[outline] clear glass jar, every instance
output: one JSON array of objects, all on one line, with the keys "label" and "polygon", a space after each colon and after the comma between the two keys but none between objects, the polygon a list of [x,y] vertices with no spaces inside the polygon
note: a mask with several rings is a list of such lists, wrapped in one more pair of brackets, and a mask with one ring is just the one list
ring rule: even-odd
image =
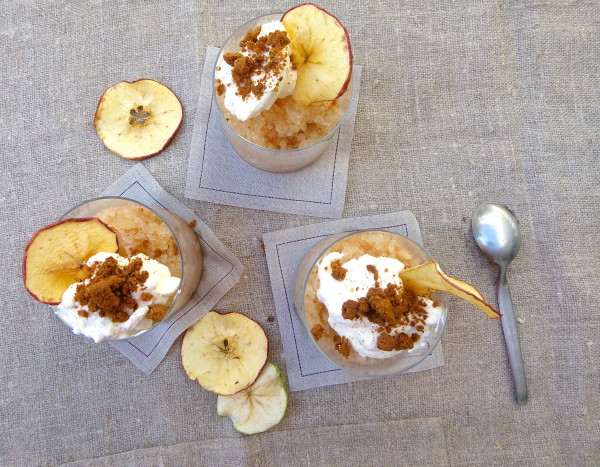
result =
[{"label": "clear glass jar", "polygon": [[221,49],[215,63],[213,74],[213,94],[217,104],[218,111],[228,138],[235,152],[246,162],[259,169],[271,172],[289,172],[297,170],[310,164],[323,154],[333,140],[348,112],[353,94],[353,78],[349,83],[347,92],[340,98],[346,107],[343,115],[333,130],[319,140],[307,146],[296,149],[274,149],[261,146],[243,137],[229,124],[223,112],[223,98],[217,95],[214,83],[216,79],[217,67],[225,53],[240,52],[239,41],[243,39],[247,32],[260,25],[273,21],[279,21],[284,14],[278,13],[264,16],[254,19],[245,24],[232,33]]},{"label": "clear glass jar", "polygon": [[[342,247],[360,250],[360,244],[368,244],[372,256],[383,256],[394,257],[404,263],[406,267],[412,267],[433,260],[432,256],[422,247],[401,235],[386,231],[369,230],[356,232],[342,232],[325,238],[313,245],[300,262],[297,268],[294,284],[294,307],[318,349],[333,363],[339,367],[354,373],[371,377],[381,377],[405,372],[421,362],[431,354],[440,341],[446,326],[449,304],[448,295],[443,292],[437,292],[428,297],[438,302],[442,310],[440,319],[434,328],[430,327],[425,346],[414,350],[405,350],[386,359],[364,358],[353,351],[348,359],[336,350],[332,338],[322,337],[317,341],[310,330],[316,324],[322,324],[319,315],[325,307],[319,308],[315,305],[316,297],[315,283],[318,284],[317,270],[319,262],[328,254],[334,251],[341,251]],[[376,253],[370,245],[376,245]],[[395,251],[393,255],[388,252]]]},{"label": "clear glass jar", "polygon": [[[139,202],[130,199],[118,197],[100,197],[80,203],[65,214],[61,219],[96,217],[98,213],[104,209],[134,206],[141,206],[154,213],[169,229],[175,240],[179,253],[181,268],[181,279],[178,290],[170,300],[170,305],[163,321],[185,305],[198,287],[203,272],[203,257],[202,248],[198,236],[182,218],[168,210],[159,207],[151,208]],[[136,334],[138,336],[150,330],[159,323],[155,322],[152,326]],[[135,336],[130,336],[112,339],[108,338],[105,340],[119,340],[128,339]]]}]

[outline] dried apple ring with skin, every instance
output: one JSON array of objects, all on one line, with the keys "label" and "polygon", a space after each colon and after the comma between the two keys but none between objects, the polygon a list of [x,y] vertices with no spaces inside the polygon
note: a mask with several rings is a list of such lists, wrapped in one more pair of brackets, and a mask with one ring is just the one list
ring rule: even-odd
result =
[{"label": "dried apple ring with skin", "polygon": [[255,321],[239,313],[230,313],[222,314],[212,310],[187,330],[183,340],[181,354],[183,367],[190,378],[195,379],[203,388],[221,395],[232,395],[252,385],[267,362],[268,341],[265,332]]},{"label": "dried apple ring with skin", "polygon": [[118,248],[117,234],[98,218],[78,218],[62,220],[41,229],[34,235],[25,249],[23,261],[23,278],[26,289],[38,301],[52,305],[58,305],[62,300],[62,295],[71,284],[81,281],[87,277],[86,261],[95,254],[101,252],[116,252]]},{"label": "dried apple ring with skin", "polygon": [[483,298],[479,291],[472,285],[464,281],[447,276],[441,269],[438,263],[434,261],[432,261],[410,268],[402,270],[399,274],[405,285],[418,295],[427,295],[439,291],[447,292],[456,296],[476,306],[486,313],[492,319],[498,318],[502,315],[487,303]]},{"label": "dried apple ring with skin", "polygon": [[346,93],[351,78],[353,59],[349,35],[346,29],[336,17],[313,4],[307,3],[293,8],[286,12],[281,19],[290,40],[290,56],[292,63],[297,69],[298,73],[296,85],[291,97],[297,102],[305,104],[334,100]]},{"label": "dried apple ring with skin", "polygon": [[149,79],[142,79],[131,83],[123,81],[106,90],[100,99],[95,115],[94,126],[103,143],[109,150],[126,159],[135,160],[142,160],[157,154],[165,148],[172,140],[179,128],[182,120],[183,112],[181,104],[176,95],[165,85]]}]

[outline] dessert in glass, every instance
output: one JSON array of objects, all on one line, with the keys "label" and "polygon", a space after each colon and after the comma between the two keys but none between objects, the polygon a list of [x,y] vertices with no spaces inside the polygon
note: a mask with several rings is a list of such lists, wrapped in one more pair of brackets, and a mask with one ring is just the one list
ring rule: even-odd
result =
[{"label": "dessert in glass", "polygon": [[163,208],[151,208],[133,200],[115,197],[103,197],[84,202],[67,212],[61,220],[40,230],[31,240],[26,248],[23,263],[23,276],[26,288],[35,299],[53,306],[55,314],[77,334],[85,335],[97,342],[126,339],[143,334],[183,306],[190,298],[198,286],[202,275],[203,257],[199,238],[185,221],[175,214]]},{"label": "dessert in glass", "polygon": [[405,237],[391,232],[374,230],[350,233],[344,232],[330,236],[316,243],[303,258],[297,269],[294,286],[294,302],[296,310],[320,351],[336,365],[351,372],[372,377],[390,375],[404,372],[421,362],[431,353],[440,341],[447,323],[448,301],[446,292],[436,292],[427,296],[420,296],[407,287],[400,277],[400,271],[432,261],[431,255],[423,248]]},{"label": "dessert in glass", "polygon": [[352,97],[352,56],[349,38],[346,30],[334,16],[311,4],[305,4],[291,9],[287,13],[267,15],[248,22],[233,33],[220,50],[214,71],[214,94],[227,136],[237,154],[248,163],[260,169],[273,172],[289,172],[305,167],[314,161],[327,149],[347,113]]}]

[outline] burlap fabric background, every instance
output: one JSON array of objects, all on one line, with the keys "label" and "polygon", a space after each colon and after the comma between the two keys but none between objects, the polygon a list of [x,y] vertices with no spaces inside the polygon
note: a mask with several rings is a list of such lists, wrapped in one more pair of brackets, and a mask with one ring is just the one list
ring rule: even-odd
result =
[{"label": "burlap fabric background", "polygon": [[[99,193],[133,164],[105,150],[91,126],[96,103],[103,90],[119,81],[148,77],[168,84],[181,98],[186,116],[179,134],[165,152],[143,164],[174,197],[183,198],[187,158],[205,46],[222,43],[231,31],[250,18],[294,5],[292,1],[270,8],[261,1],[191,3],[172,0],[140,2],[3,2],[0,18],[0,119],[2,235],[0,339],[0,455],[2,464],[156,464],[329,465],[425,463],[459,465],[598,465],[599,459],[599,398],[598,237],[600,208],[598,3],[585,1],[451,1],[319,2],[340,17],[351,32],[356,62],[364,66],[344,218],[409,209],[418,217],[425,243],[447,272],[474,282],[491,298],[498,271],[480,255],[470,233],[469,215],[477,204],[488,199],[508,204],[519,217],[524,236],[523,250],[509,271],[515,307],[524,322],[519,327],[532,400],[524,407],[515,407],[499,323],[455,299],[444,341],[445,367],[428,372],[293,393],[287,417],[274,431],[246,439],[235,434],[229,421],[215,416],[215,397],[185,377],[179,361],[180,338],[153,375],[148,378],[108,345],[96,346],[70,334],[48,309],[32,300],[21,286],[21,253],[28,239],[38,228],[57,219],[70,206]],[[258,319],[271,339],[270,359],[283,366],[282,350],[270,289],[260,237],[265,232],[319,220],[184,200],[213,230],[247,267],[243,278],[221,303],[222,310],[238,310]]]}]

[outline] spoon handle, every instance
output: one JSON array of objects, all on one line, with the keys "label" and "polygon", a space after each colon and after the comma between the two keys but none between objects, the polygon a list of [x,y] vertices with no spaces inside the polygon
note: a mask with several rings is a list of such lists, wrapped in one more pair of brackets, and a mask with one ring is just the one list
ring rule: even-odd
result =
[{"label": "spoon handle", "polygon": [[516,393],[515,398],[518,404],[526,403],[528,396],[527,384],[517,328],[509,285],[507,280],[506,267],[502,265],[498,285],[498,300],[500,311],[503,314],[501,320],[510,364]]}]

